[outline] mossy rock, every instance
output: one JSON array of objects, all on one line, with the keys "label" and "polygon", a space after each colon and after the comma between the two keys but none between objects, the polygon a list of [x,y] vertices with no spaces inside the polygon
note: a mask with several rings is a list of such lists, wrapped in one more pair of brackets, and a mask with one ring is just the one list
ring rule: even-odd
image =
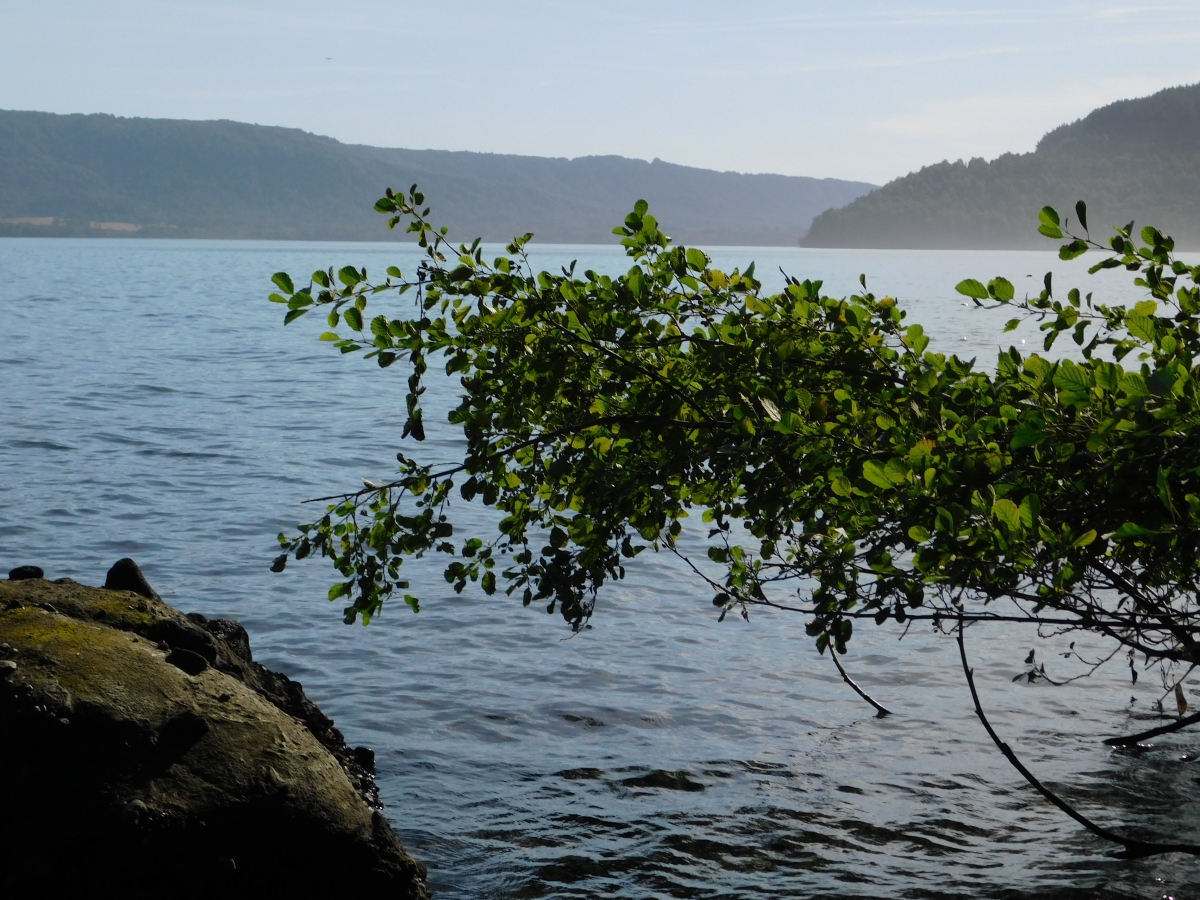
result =
[{"label": "mossy rock", "polygon": [[6,862],[0,872],[0,894],[7,896],[57,895],[100,888],[134,896],[257,896],[312,895],[320,890],[367,891],[379,897],[428,898],[424,867],[406,854],[377,806],[377,795],[361,751],[355,753],[295,683],[252,662],[247,646],[217,636],[231,625],[187,618],[162,602],[130,593],[34,580],[0,581],[0,838]]}]

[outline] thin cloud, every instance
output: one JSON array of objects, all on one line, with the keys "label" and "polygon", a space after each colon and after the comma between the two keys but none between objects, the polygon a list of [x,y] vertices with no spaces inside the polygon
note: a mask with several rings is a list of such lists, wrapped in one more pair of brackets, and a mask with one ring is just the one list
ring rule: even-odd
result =
[{"label": "thin cloud", "polygon": [[850,59],[835,63],[820,65],[776,68],[772,70],[779,74],[790,74],[845,70],[868,70],[932,64],[952,60],[1018,54],[1023,52],[1021,48],[1013,46],[1000,47],[949,52],[940,54],[912,57],[893,57],[862,59]]}]

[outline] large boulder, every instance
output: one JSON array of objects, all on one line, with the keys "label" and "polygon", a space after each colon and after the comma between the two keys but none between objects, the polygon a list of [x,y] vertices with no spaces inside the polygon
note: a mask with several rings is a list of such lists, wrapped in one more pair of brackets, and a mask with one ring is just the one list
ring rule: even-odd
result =
[{"label": "large boulder", "polygon": [[428,898],[424,866],[407,855],[380,810],[370,750],[348,748],[340,732],[304,695],[300,685],[253,662],[245,632],[235,621],[185,616],[144,591],[108,590],[28,578],[0,582],[0,856],[0,896],[60,896],[99,890],[130,896],[238,897],[313,896],[326,891],[400,898]]}]

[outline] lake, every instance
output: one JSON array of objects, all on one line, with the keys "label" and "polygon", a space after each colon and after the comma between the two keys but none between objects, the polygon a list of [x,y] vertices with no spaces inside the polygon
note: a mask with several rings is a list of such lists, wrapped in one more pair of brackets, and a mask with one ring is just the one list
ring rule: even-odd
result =
[{"label": "lake", "polygon": [[[315,340],[324,323],[315,317],[282,328],[282,307],[266,301],[272,272],[306,273],[331,264],[414,270],[418,250],[410,245],[190,241],[0,239],[0,570],[28,563],[96,585],[116,558],[132,556],[167,602],[186,610],[238,618],[250,631],[256,659],[297,679],[354,743],[375,747],[385,809],[408,848],[427,864],[438,898],[1138,897],[1195,896],[1200,890],[1200,864],[1172,856],[1127,864],[1038,797],[996,751],[974,715],[953,642],[926,629],[859,628],[845,661],[852,676],[897,715],[878,720],[805,636],[801,616],[762,613],[718,623],[707,589],[664,555],[645,554],[601,595],[592,627],[572,637],[561,618],[503,596],[454,595],[435,568],[414,565],[411,575],[424,603],[418,616],[397,602],[368,628],[341,625],[340,606],[324,600],[332,571],[314,559],[271,574],[276,535],[318,515],[302,502],[391,474],[403,419],[404,367],[384,371]],[[1133,685],[1119,663],[1072,687],[1014,684],[1033,637],[1018,626],[972,635],[969,645],[985,705],[997,728],[1034,772],[1103,824],[1196,843],[1200,737],[1174,735],[1141,752],[1110,752],[1099,739],[1157,724],[1151,705],[1163,691],[1152,677]],[[1058,295],[1075,283],[1110,299],[1129,298],[1123,275],[1087,278],[1082,261],[1061,264],[1051,252],[851,251],[725,247],[712,255],[726,269],[755,259],[758,276],[777,288],[783,271],[822,280],[835,296],[853,291],[862,272],[875,293],[894,295],[941,349],[988,363],[1002,342],[1040,344],[1030,324],[1005,337],[1003,311],[979,311],[952,290],[959,279],[1004,276],[1033,293],[1052,268]],[[533,247],[534,263],[617,273],[629,267],[618,246]],[[433,430],[422,452],[430,459],[451,459],[459,444],[446,426]],[[456,384],[431,378],[430,419],[450,405]],[[1065,675],[1048,642],[1037,646],[1050,671]],[[465,521],[486,526],[488,511],[467,509]]]}]

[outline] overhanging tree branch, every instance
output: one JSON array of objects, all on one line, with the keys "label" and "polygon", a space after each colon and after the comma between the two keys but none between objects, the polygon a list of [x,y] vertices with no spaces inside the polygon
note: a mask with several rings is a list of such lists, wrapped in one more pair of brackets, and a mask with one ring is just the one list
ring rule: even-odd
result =
[{"label": "overhanging tree branch", "polygon": [[970,691],[976,713],[992,741],[1010,763],[1043,797],[1095,835],[1107,841],[1121,845],[1125,849],[1113,855],[1119,858],[1134,859],[1169,853],[1183,853],[1200,857],[1200,846],[1184,844],[1159,844],[1121,836],[1093,822],[1040,782],[1023,764],[1008,745],[1000,739],[984,713],[973,679],[973,672],[966,657],[963,633],[964,625],[960,621],[957,632],[957,640],[962,666]]}]

